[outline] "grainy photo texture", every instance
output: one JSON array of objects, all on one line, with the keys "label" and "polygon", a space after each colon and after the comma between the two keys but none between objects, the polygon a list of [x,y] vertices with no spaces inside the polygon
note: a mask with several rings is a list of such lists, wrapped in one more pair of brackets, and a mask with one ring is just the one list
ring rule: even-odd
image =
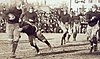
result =
[{"label": "grainy photo texture", "polygon": [[100,36],[100,0],[0,0],[0,59],[100,59]]}]

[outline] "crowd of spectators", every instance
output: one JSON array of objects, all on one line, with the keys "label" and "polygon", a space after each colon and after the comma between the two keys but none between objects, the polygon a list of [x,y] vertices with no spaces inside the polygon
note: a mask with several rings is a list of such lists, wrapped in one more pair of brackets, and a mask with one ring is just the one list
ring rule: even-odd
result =
[{"label": "crowd of spectators", "polygon": [[[40,30],[44,33],[62,33],[63,31],[60,27],[58,23],[58,19],[59,19],[58,15],[55,14],[55,11],[52,11],[48,13],[42,10],[36,10],[36,12],[38,16],[38,21],[37,25],[36,25],[38,30]],[[0,12],[0,32],[5,32],[6,30],[6,20],[4,20],[2,16],[3,12],[7,9],[4,7]]]},{"label": "crowd of spectators", "polygon": [[[36,10],[35,12],[37,13],[38,17],[38,21],[37,25],[36,25],[38,30],[40,30],[44,33],[63,33],[63,31],[60,26],[59,27],[58,21],[60,21],[60,17],[62,10],[62,8],[59,8],[59,10],[55,9],[53,9],[49,12],[46,12],[42,10]],[[6,22],[2,17],[2,13],[6,10],[5,6],[0,12],[0,32],[5,32],[6,30]],[[80,29],[81,27],[80,32],[83,32],[86,27],[83,23],[82,26],[81,25]],[[81,17],[80,19],[82,19]],[[82,17],[83,17],[83,16],[82,15]],[[82,20],[82,22],[83,22],[83,21]],[[85,29],[85,31],[86,31],[86,30]]]},{"label": "crowd of spectators", "polygon": [[40,12],[37,12],[38,16],[38,22],[37,26],[39,30],[41,30],[46,33],[62,33],[63,32],[58,23],[59,17],[56,12],[57,11],[52,12],[52,11],[49,13],[48,13],[44,11]]}]

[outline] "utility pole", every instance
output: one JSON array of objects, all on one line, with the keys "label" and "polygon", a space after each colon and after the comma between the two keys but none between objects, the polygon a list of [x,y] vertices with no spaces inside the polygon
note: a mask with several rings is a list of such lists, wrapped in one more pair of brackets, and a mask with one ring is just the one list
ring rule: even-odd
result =
[{"label": "utility pole", "polygon": [[44,0],[44,4],[46,5],[46,0]]},{"label": "utility pole", "polygon": [[28,2],[29,1],[25,0],[25,3],[28,4]]},{"label": "utility pole", "polygon": [[71,7],[72,0],[70,0],[70,9]]},{"label": "utility pole", "polygon": [[69,9],[69,14],[71,12],[71,8],[72,0],[70,0]]}]

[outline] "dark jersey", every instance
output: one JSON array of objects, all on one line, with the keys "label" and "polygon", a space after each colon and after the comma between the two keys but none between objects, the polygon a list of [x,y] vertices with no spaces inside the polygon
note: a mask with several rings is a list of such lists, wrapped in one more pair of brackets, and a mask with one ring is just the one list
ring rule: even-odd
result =
[{"label": "dark jersey", "polygon": [[76,25],[77,24],[80,22],[80,17],[78,16],[73,16],[72,18]]},{"label": "dark jersey", "polygon": [[28,35],[36,35],[36,27],[29,24],[25,22],[22,22],[20,26],[22,28],[23,28],[22,32],[27,34]]},{"label": "dark jersey", "polygon": [[65,24],[67,21],[69,24],[70,19],[70,15],[68,14],[64,14],[66,15],[61,15],[60,21],[61,21]]},{"label": "dark jersey", "polygon": [[15,18],[12,20],[9,19],[9,16],[8,18],[7,22],[10,23],[18,23],[19,21],[20,15],[22,14],[22,10],[20,8],[20,10],[15,7],[13,7],[11,8],[5,12],[5,16],[6,14],[8,16],[10,14],[14,15]]},{"label": "dark jersey", "polygon": [[[25,22],[26,21],[31,22],[29,23],[33,22],[31,23],[36,23],[38,21],[37,16],[38,15],[34,12],[31,13],[27,11],[25,13],[21,15],[21,18],[25,17],[25,19],[26,20],[21,23],[24,25],[21,25],[21,28],[23,28],[22,32],[26,33],[28,35],[36,35],[36,27],[29,24]],[[31,19],[33,21],[28,20]]]},{"label": "dark jersey", "polygon": [[30,19],[33,20],[32,22],[34,23],[39,21],[37,19],[37,14],[34,12],[31,13],[27,11],[27,12],[24,13],[21,17],[21,18],[25,17],[27,21],[28,20]]},{"label": "dark jersey", "polygon": [[[96,11],[94,12],[90,11],[86,13],[86,19],[90,27],[91,25],[91,27],[95,25],[96,25],[100,18],[100,12]],[[92,20],[92,17],[96,17],[94,18]],[[99,21],[99,23],[100,23],[100,22]]]}]

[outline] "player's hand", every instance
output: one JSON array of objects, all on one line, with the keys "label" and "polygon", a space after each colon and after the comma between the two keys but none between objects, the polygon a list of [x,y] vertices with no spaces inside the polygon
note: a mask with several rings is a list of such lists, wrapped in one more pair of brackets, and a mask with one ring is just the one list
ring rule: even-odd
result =
[{"label": "player's hand", "polygon": [[19,17],[19,22],[21,22],[22,21]]},{"label": "player's hand", "polygon": [[91,21],[97,17],[95,16],[94,15],[91,19]]},{"label": "player's hand", "polygon": [[33,22],[33,20],[31,19],[28,20],[31,22]]},{"label": "player's hand", "polygon": [[22,31],[23,29],[24,28],[19,28],[18,31]]}]

